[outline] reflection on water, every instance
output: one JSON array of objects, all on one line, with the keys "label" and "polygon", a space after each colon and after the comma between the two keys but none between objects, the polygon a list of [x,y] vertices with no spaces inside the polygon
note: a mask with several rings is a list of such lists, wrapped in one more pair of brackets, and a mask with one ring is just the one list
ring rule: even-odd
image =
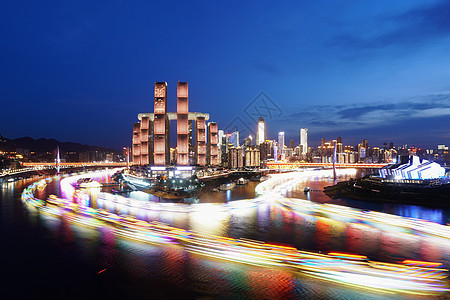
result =
[{"label": "reflection on water", "polygon": [[220,236],[226,235],[226,231],[228,226],[228,222],[229,216],[228,212],[224,210],[222,206],[212,205],[207,205],[203,206],[198,206],[192,211],[188,213],[189,217],[189,224],[187,229],[189,229],[202,234],[210,234]]},{"label": "reflection on water", "polygon": [[[43,222],[31,225],[39,231],[34,240],[36,249],[40,249],[40,243],[50,242],[58,251],[63,259],[87,267],[71,269],[71,276],[84,278],[94,283],[89,287],[94,291],[101,287],[106,295],[127,297],[188,298],[208,297],[219,298],[278,299],[300,298],[393,299],[409,299],[402,295],[385,295],[334,284],[284,270],[257,267],[210,259],[186,252],[183,247],[177,245],[159,246],[138,243],[116,237],[110,227],[106,225],[99,230],[90,229],[68,223],[65,218],[48,217],[37,212],[36,217]],[[187,212],[154,211],[148,218],[175,226],[210,234],[229,236],[235,238],[248,238],[282,244],[290,244],[301,249],[319,251],[342,251],[366,255],[373,260],[396,261],[406,258],[443,262],[450,268],[450,243],[446,240],[399,232],[389,233],[361,224],[349,224],[331,219],[288,211],[273,203],[267,203],[243,209],[222,210],[222,206],[212,204]],[[19,229],[30,226],[28,218],[18,217],[26,211],[19,200],[19,192],[25,187],[18,182],[15,189],[2,189],[1,198],[2,217],[8,206],[15,205],[21,209],[9,210],[9,219],[14,218],[15,226],[11,229],[26,238]],[[249,197],[256,184],[251,183],[229,191],[204,194],[200,201],[221,203]],[[311,189],[310,196],[312,201],[335,201],[322,198],[322,187],[331,183],[328,179],[315,178],[299,185],[296,190],[288,192],[306,198],[302,188],[308,185]],[[390,209],[406,216],[431,218],[445,222],[445,215],[440,209],[424,213],[424,208],[406,205],[395,206]],[[40,192],[43,197],[51,193],[59,193],[57,181],[49,184],[46,190]],[[149,196],[144,193],[133,193],[133,197],[144,199]],[[335,200],[343,204],[349,200]],[[2,218],[0,222],[5,223],[8,218]],[[34,266],[27,265],[22,271]],[[48,260],[48,264],[59,262]]]},{"label": "reflection on water", "polygon": [[[318,251],[343,251],[365,255],[374,260],[396,262],[406,258],[422,260],[440,261],[450,268],[450,244],[445,240],[399,232],[394,234],[385,231],[381,228],[375,228],[362,224],[357,224],[306,214],[298,214],[292,211],[288,211],[273,203],[264,203],[257,206],[244,209],[225,210],[220,206],[211,204],[190,212],[153,212],[148,221],[160,221],[173,226],[208,234],[228,236],[234,238],[247,238],[269,242],[273,242],[292,245],[300,249]],[[322,192],[324,187],[333,184],[333,178],[313,177],[301,182],[291,190],[286,191],[286,196],[304,199],[322,203],[330,203],[391,213],[407,217],[420,218],[440,223],[446,223],[444,210],[408,205],[367,202],[344,199],[331,199]],[[211,192],[202,194],[201,202],[223,203],[251,197],[257,183],[251,182],[246,186],[238,186],[234,189],[222,192]],[[341,176],[337,180],[348,180],[350,176]],[[310,192],[304,193],[304,187],[310,187]],[[358,176],[364,175],[360,172]]]},{"label": "reflection on water", "polygon": [[[344,198],[331,199],[325,194],[323,192],[324,187],[335,184],[333,178],[322,178],[316,177],[305,180],[291,190],[286,192],[286,196],[289,197],[309,200],[320,203],[327,203],[347,206],[365,210],[370,210],[388,213],[405,217],[418,218],[442,224],[450,223],[450,212],[448,209],[434,208],[429,207],[405,204],[398,204],[386,202],[381,202],[363,201]],[[342,175],[337,178],[337,181],[344,181],[348,180],[352,177],[348,175]],[[356,178],[364,177],[365,172],[359,171],[357,174]],[[308,193],[304,193],[304,187],[310,187],[311,191]]]},{"label": "reflection on water", "polygon": [[388,211],[392,211],[393,214],[399,215],[404,217],[408,217],[422,219],[431,221],[437,223],[441,224],[445,224],[444,217],[444,210],[442,209],[429,208],[413,205],[405,205],[395,204],[391,209],[387,203],[384,208]]}]

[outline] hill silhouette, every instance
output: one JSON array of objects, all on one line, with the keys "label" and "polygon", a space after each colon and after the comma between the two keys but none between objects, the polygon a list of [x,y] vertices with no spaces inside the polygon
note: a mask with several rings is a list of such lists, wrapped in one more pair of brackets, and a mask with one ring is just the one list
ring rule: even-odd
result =
[{"label": "hill silhouette", "polygon": [[104,147],[87,145],[78,143],[68,142],[61,142],[55,139],[48,139],[44,138],[34,139],[30,137],[24,137],[13,139],[9,139],[4,137],[0,135],[0,151],[14,151],[19,148],[28,149],[32,152],[39,153],[50,152],[55,150],[59,146],[61,152],[87,152],[92,151],[107,152],[111,152],[116,153],[120,151],[111,149]]}]

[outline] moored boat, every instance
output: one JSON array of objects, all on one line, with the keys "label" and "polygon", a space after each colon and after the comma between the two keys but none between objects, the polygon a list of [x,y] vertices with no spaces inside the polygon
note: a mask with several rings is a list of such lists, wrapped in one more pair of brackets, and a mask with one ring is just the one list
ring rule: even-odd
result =
[{"label": "moored boat", "polygon": [[237,185],[244,185],[248,184],[248,181],[250,180],[243,178],[239,178],[236,182]]},{"label": "moored boat", "polygon": [[392,164],[380,169],[379,175],[368,175],[360,179],[352,179],[348,181],[340,182],[333,186],[324,187],[324,192],[331,198],[339,198],[341,197],[362,200],[394,202],[409,203],[433,206],[446,207],[450,207],[450,177],[445,176],[445,169],[435,163],[424,160],[420,160],[418,156],[412,156],[407,160],[403,159],[400,164]]},{"label": "moored boat", "polygon": [[231,183],[227,183],[220,185],[218,189],[221,191],[224,191],[229,190],[235,187],[236,185],[236,183],[234,182],[229,182]]},{"label": "moored boat", "polygon": [[177,168],[169,167],[148,167],[148,169],[126,170],[116,174],[115,173],[114,180],[126,185],[133,190],[139,190],[159,197],[173,200],[178,199],[190,198],[194,197],[199,193],[201,186],[202,186],[190,167]]}]

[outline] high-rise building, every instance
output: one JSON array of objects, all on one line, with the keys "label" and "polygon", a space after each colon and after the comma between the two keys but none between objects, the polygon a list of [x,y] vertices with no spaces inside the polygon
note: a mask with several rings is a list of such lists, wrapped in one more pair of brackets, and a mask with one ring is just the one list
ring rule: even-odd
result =
[{"label": "high-rise building", "polygon": [[189,165],[189,126],[188,113],[189,115],[188,106],[188,82],[178,82],[177,85],[177,165]]},{"label": "high-rise building", "polygon": [[218,145],[217,143],[218,149],[218,165],[221,165],[222,163],[222,151],[223,145],[222,147],[224,132],[223,130],[218,130]]},{"label": "high-rise building", "polygon": [[278,149],[279,146],[274,143],[273,148],[273,155],[275,163],[277,161],[278,161],[279,150]]},{"label": "high-rise building", "polygon": [[217,123],[215,122],[209,122],[207,128],[208,140],[207,157],[207,161],[208,165],[214,166],[218,165],[218,145],[219,141],[218,136],[218,130]]},{"label": "high-rise building", "polygon": [[195,132],[196,140],[196,162],[197,164],[202,166],[206,165],[206,130],[205,117],[201,116],[198,116],[196,122],[196,134]]},{"label": "high-rise building", "polygon": [[340,137],[337,138],[336,151],[337,153],[341,153],[345,152],[343,150],[342,138]]},{"label": "high-rise building", "polygon": [[[138,114],[138,119],[141,120],[133,125],[132,154],[132,160],[134,165],[166,165],[176,163],[180,165],[196,164],[205,165],[208,159],[206,156],[206,143],[207,139],[206,130],[206,123],[209,119],[209,113],[189,112],[188,105],[188,82],[178,82],[177,87],[177,112],[167,112],[167,82],[156,82],[154,93],[154,113],[142,113]],[[177,120],[177,146],[176,150],[170,151],[170,122]],[[195,146],[193,142],[193,132],[195,129]],[[218,144],[212,143],[213,147]],[[171,154],[176,156],[171,158]]]},{"label": "high-rise building", "polygon": [[260,150],[255,146],[250,146],[245,149],[245,166],[248,167],[259,167],[260,165]]},{"label": "high-rise building", "polygon": [[222,131],[221,137],[222,135],[220,151],[221,161],[221,166],[226,167],[229,165],[228,162],[228,157],[229,159],[228,152],[231,138],[231,134],[229,133],[225,134],[223,130],[221,130],[218,132]]},{"label": "high-rise building", "polygon": [[130,159],[130,148],[128,147],[123,147],[123,157],[124,161],[127,163],[127,168],[129,167]]},{"label": "high-rise building", "polygon": [[285,145],[285,132],[279,132],[278,135],[278,155],[284,154],[283,153],[283,152]]},{"label": "high-rise building", "polygon": [[294,140],[290,140],[290,143],[289,148],[290,148],[294,149],[295,145],[295,144]]},{"label": "high-rise building", "polygon": [[285,145],[285,132],[279,132],[278,135],[278,143],[280,147],[284,147]]},{"label": "high-rise building", "polygon": [[253,143],[253,139],[251,135],[248,136],[248,137],[244,139],[244,143],[243,146],[246,147],[251,147]]},{"label": "high-rise building", "polygon": [[258,122],[257,136],[256,140],[256,144],[257,146],[263,143],[264,143],[265,139],[265,124],[264,119],[263,117],[259,117]]},{"label": "high-rise building", "polygon": [[303,146],[300,145],[296,146],[293,150],[295,155],[299,157],[302,155],[302,147]]},{"label": "high-rise building", "polygon": [[302,150],[302,154],[306,154],[308,150],[308,149],[307,135],[308,129],[305,128],[301,128],[300,131],[300,143]]},{"label": "high-rise building", "polygon": [[362,143],[362,147],[366,148],[367,150],[369,148],[368,141],[367,139],[363,139]]},{"label": "high-rise building", "polygon": [[154,103],[154,165],[164,165],[169,164],[170,158],[170,129],[168,125],[170,124],[166,117],[167,111],[167,82],[156,82],[154,94],[155,98]]},{"label": "high-rise building", "polygon": [[[189,154],[189,164],[195,164],[195,145],[193,137],[193,130],[195,127],[195,120],[192,120],[189,116],[188,125],[188,140],[189,150],[188,148]],[[190,115],[191,114],[187,115],[190,116]]]},{"label": "high-rise building", "polygon": [[242,147],[238,146],[238,147],[231,146],[229,149],[228,156],[228,167],[232,169],[236,169],[245,167],[244,166],[244,156]]},{"label": "high-rise building", "polygon": [[232,143],[234,147],[239,147],[240,143],[239,145],[239,131],[236,131],[231,133],[230,143]]},{"label": "high-rise building", "polygon": [[260,158],[263,162],[268,160],[269,159],[273,159],[273,141],[271,140],[266,140],[265,142],[260,145]]},{"label": "high-rise building", "polygon": [[140,128],[140,152],[141,156],[140,161],[141,164],[149,164],[153,163],[153,139],[151,138],[153,135],[153,123],[154,122],[150,121],[149,117],[144,117],[141,119]]},{"label": "high-rise building", "polygon": [[133,125],[133,131],[132,146],[132,150],[133,156],[132,158],[133,164],[139,165],[141,164],[140,147],[141,144],[140,139],[140,124],[139,122],[135,122]]}]

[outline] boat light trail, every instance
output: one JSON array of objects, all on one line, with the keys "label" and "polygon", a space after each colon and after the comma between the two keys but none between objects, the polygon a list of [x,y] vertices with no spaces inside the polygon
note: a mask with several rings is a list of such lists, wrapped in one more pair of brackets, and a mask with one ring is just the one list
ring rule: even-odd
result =
[{"label": "boat light trail", "polygon": [[[231,204],[198,204],[189,206],[177,204],[145,204],[138,200],[109,195],[98,196],[98,209],[74,203],[72,199],[65,199],[52,195],[45,201],[35,197],[34,192],[39,188],[44,188],[51,179],[38,181],[24,189],[21,198],[28,206],[33,207],[46,214],[65,218],[71,222],[95,229],[109,225],[117,236],[141,242],[155,244],[179,244],[192,254],[239,263],[267,267],[276,267],[287,268],[296,272],[317,278],[347,285],[372,289],[379,291],[431,295],[438,295],[450,291],[447,285],[447,271],[441,263],[407,260],[400,263],[386,263],[367,260],[366,256],[348,253],[332,252],[325,254],[301,251],[293,247],[266,243],[257,241],[202,234],[156,222],[147,222],[136,218],[128,213],[134,210],[167,210],[175,212],[209,212],[213,211],[226,212],[227,210],[248,209],[269,201],[275,201],[285,209],[304,214],[316,214],[330,217],[342,214],[349,222],[362,221],[368,224],[375,222],[384,223],[394,221],[391,226],[403,228],[412,225],[420,227],[420,221],[379,213],[361,211],[335,205],[325,205],[314,203],[305,200],[284,198],[277,193],[308,176],[318,176],[316,171],[308,171],[301,175],[302,179],[293,179],[283,173],[282,183],[276,178],[281,188],[270,182],[259,189],[261,196],[255,199],[242,201]],[[446,237],[447,229],[430,224],[423,232]],[[439,228],[438,235],[431,228]],[[66,181],[74,183],[73,179]],[[421,229],[414,227],[417,232]]]}]

